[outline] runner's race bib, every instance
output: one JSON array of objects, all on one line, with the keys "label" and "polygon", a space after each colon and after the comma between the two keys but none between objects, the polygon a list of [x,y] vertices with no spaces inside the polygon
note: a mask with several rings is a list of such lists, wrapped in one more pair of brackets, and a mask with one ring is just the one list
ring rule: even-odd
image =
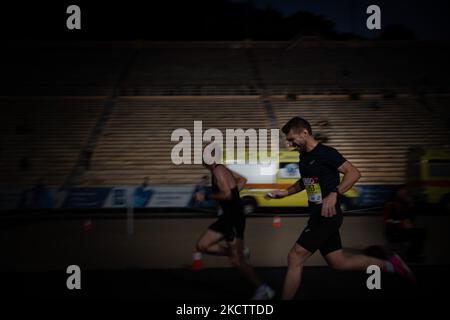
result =
[{"label": "runner's race bib", "polygon": [[322,200],[322,195],[320,185],[318,182],[318,178],[316,177],[312,177],[314,178],[303,178],[302,180],[305,186],[309,202],[321,202]]}]

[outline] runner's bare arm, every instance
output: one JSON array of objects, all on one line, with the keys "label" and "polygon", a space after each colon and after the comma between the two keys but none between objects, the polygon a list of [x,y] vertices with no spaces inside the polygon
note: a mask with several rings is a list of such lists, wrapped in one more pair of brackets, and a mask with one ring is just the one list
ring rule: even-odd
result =
[{"label": "runner's bare arm", "polygon": [[266,194],[265,198],[268,199],[284,198],[284,197],[300,192],[305,189],[305,187],[302,180],[300,178],[298,181],[284,190],[274,190]]},{"label": "runner's bare arm", "polygon": [[306,188],[305,187],[303,182],[300,178],[298,181],[286,189],[288,194],[287,194],[288,196],[302,191]]},{"label": "runner's bare arm", "polygon": [[344,176],[341,182],[338,186],[337,188],[340,194],[343,194],[353,187],[353,185],[360,179],[361,175],[360,171],[349,161],[345,161],[338,169],[342,174],[343,172]]},{"label": "runner's bare arm", "polygon": [[239,190],[242,190],[246,183],[247,183],[247,179],[236,172],[235,172],[231,170],[230,171],[232,175],[235,180]]}]

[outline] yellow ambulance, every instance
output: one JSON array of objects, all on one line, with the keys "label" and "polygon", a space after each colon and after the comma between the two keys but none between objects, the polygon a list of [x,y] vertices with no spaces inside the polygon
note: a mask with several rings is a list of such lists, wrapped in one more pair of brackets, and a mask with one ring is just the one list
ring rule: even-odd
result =
[{"label": "yellow ambulance", "polygon": [[415,200],[423,204],[430,205],[428,204],[439,206],[445,210],[450,212],[450,146],[438,146],[422,148],[413,148],[409,150],[408,156],[407,179],[407,184],[410,189]]}]

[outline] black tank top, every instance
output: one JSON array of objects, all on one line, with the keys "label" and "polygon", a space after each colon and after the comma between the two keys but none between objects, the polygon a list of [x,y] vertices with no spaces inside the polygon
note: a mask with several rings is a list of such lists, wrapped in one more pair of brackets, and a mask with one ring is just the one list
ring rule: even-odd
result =
[{"label": "black tank top", "polygon": [[[234,214],[239,214],[243,212],[242,209],[242,203],[239,192],[238,186],[235,186],[235,187],[231,189],[231,199],[218,201],[223,210],[223,214],[227,216],[227,215]],[[215,179],[214,174],[212,174],[212,191],[213,193],[220,192],[220,190],[217,184],[216,177]],[[228,170],[227,171],[231,173],[228,168],[224,167]]]}]

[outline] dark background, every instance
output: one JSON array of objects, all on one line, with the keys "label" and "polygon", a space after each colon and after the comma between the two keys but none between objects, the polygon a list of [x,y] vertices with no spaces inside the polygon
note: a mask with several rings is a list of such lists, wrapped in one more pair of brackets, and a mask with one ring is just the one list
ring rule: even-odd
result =
[{"label": "dark background", "polygon": [[[76,1],[45,1],[24,1],[1,4],[0,32],[3,39],[104,40],[241,40],[249,38],[256,40],[287,40],[300,35],[313,35],[331,39],[343,39],[356,38],[404,40],[449,40],[450,34],[447,19],[450,8],[448,1],[442,0],[383,1],[351,0],[340,1],[324,0],[315,1],[273,0],[258,0],[250,1],[230,0],[156,1]],[[66,8],[73,3],[81,7],[82,30],[67,30],[66,25]],[[380,5],[382,30],[367,30],[366,25],[366,8],[372,4]]]}]

